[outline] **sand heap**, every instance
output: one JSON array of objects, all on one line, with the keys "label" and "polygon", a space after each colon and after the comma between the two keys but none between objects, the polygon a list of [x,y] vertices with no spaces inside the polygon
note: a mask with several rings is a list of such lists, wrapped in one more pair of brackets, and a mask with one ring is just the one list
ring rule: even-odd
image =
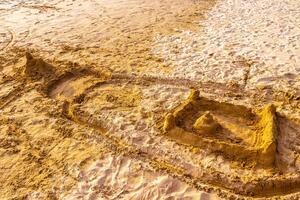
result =
[{"label": "sand heap", "polygon": [[34,80],[37,80],[42,78],[46,79],[53,78],[54,74],[55,76],[55,71],[53,66],[47,63],[43,60],[40,58],[34,58],[31,54],[27,52],[25,56],[26,56],[26,62],[25,66],[24,71],[23,73],[28,77]]},{"label": "sand heap", "polygon": [[215,121],[213,117],[210,113],[209,111],[207,112],[197,119],[193,126],[193,128],[201,133],[206,133],[211,134],[217,131],[218,127],[219,129],[220,127],[219,123]]}]

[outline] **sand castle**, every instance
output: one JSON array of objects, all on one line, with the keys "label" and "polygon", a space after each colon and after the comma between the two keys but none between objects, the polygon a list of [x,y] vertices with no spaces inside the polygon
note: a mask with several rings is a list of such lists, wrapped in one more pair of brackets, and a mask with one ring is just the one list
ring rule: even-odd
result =
[{"label": "sand castle", "polygon": [[[166,115],[162,129],[166,136],[180,143],[202,148],[209,150],[209,151],[222,153],[227,157],[237,160],[255,161],[259,165],[267,167],[273,166],[276,155],[276,139],[278,132],[276,118],[276,108],[272,105],[268,105],[260,112],[256,112],[243,106],[238,106],[226,103],[215,102],[199,96],[199,91],[192,90],[188,98],[171,113]],[[233,140],[229,142],[229,137],[228,133],[238,137],[243,141]],[[237,126],[243,126],[247,129],[247,133],[238,132]],[[246,124],[240,124],[241,122]]]}]

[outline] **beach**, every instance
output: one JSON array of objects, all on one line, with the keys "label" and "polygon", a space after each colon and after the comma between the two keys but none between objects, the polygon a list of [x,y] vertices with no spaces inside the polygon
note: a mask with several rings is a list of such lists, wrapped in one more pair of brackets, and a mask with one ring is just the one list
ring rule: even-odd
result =
[{"label": "beach", "polygon": [[191,199],[204,200],[227,199],[299,199],[300,192],[300,2],[296,0],[273,1],[269,0],[113,0],[53,0],[26,1],[18,0],[0,0],[0,182],[0,199]]}]

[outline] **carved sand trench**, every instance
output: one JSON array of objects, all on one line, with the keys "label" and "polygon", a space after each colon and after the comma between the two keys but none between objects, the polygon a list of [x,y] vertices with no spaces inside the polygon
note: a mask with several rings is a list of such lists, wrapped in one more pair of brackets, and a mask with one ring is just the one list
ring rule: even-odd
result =
[{"label": "carved sand trench", "polygon": [[[176,165],[167,161],[163,158],[158,159],[164,163],[157,162],[157,158],[155,156],[143,151],[132,145],[125,142],[120,138],[111,135],[106,129],[107,125],[97,120],[90,120],[92,119],[89,114],[80,108],[82,103],[83,105],[89,93],[98,88],[104,87],[111,84],[113,89],[119,85],[126,84],[141,85],[158,84],[154,81],[149,81],[142,79],[135,79],[131,77],[127,79],[124,75],[121,79],[114,78],[98,81],[94,84],[87,85],[84,90],[82,90],[75,95],[74,93],[71,96],[68,90],[60,90],[60,95],[65,97],[59,97],[60,100],[64,99],[66,102],[63,110],[67,118],[68,118],[77,123],[94,129],[112,141],[117,146],[121,146],[121,151],[128,151],[123,149],[124,145],[127,148],[132,148],[135,150],[130,150],[128,154],[143,161],[154,162],[157,169],[162,170],[169,174],[178,178],[180,177],[184,177],[185,182],[192,183],[194,187],[199,188],[198,184],[208,183],[214,186],[222,188],[226,190],[233,191],[243,195],[253,195],[259,197],[271,196],[281,194],[287,194],[299,191],[300,186],[299,175],[289,177],[283,176],[274,178],[270,177],[266,180],[266,179],[257,180],[255,183],[251,182],[241,183],[243,187],[231,185],[231,180],[224,180],[220,181],[219,177],[221,177],[222,173],[216,171],[213,178],[210,174],[205,174],[201,177],[194,177],[184,169],[179,170],[180,173],[171,170],[171,171],[166,170],[163,165],[172,166],[171,169],[175,169]],[[57,88],[69,88],[73,85],[76,85],[76,82],[81,82],[82,77],[69,77],[61,79],[57,82],[59,86],[54,88],[54,91],[58,91]],[[219,142],[213,138],[212,141],[217,147],[217,151],[222,152],[226,155],[233,153],[231,156],[235,155],[232,151],[235,146],[229,145],[227,149],[225,143]],[[254,159],[260,155],[256,150],[250,150],[237,147],[236,154],[242,155],[241,158],[245,159],[252,156]],[[264,160],[262,157],[261,164],[265,167],[273,167],[275,158],[276,150],[272,149],[272,151],[267,153],[266,157],[271,156],[271,160]],[[274,109],[270,107],[265,110],[268,114],[267,118],[274,116]],[[253,115],[253,119],[247,122],[251,123],[256,120],[251,110],[246,110],[247,115]],[[116,94],[111,93],[110,99],[105,96],[106,101],[109,101],[116,99]],[[176,137],[168,136],[177,142],[182,143],[182,141],[176,141]],[[237,105],[237,110],[248,109],[244,107],[239,108]],[[219,102],[211,102],[212,107]],[[119,103],[117,106],[109,109],[116,109],[116,107],[120,107]],[[87,78],[86,79],[92,80],[91,76]],[[53,92],[49,90],[49,94],[53,94]],[[50,97],[57,97],[55,94]],[[198,147],[197,145],[189,144],[190,145]],[[111,92],[113,91],[106,90],[106,91]],[[131,107],[131,105],[126,105],[127,106]],[[266,141],[262,141],[263,144]],[[220,174],[217,177],[216,174]]]},{"label": "carved sand trench", "polygon": [[[273,181],[271,177],[271,179],[267,181],[263,180],[258,181],[256,184],[249,183],[245,184],[250,188],[242,188],[244,189],[238,191],[242,194],[247,194],[245,193],[251,194],[251,193],[255,195],[256,196],[264,196],[280,194],[287,193],[294,190],[298,191],[299,185],[300,187],[300,182],[298,181],[299,177],[291,177],[293,178],[283,180],[281,181],[274,179]],[[67,104],[66,112],[68,117],[77,123],[84,124],[103,132],[105,129],[100,125],[99,127],[99,123],[92,124],[87,121],[88,117],[87,113],[82,113],[82,111],[79,113],[76,112],[76,109],[71,108],[71,104]],[[206,182],[210,182],[213,185],[228,189],[236,190],[239,188],[231,188],[227,186],[226,187],[226,183],[220,183],[218,179],[212,181],[210,176],[205,175],[209,177],[202,176],[202,181]],[[147,154],[143,158],[144,160],[146,157],[150,157],[146,159],[148,159],[152,160],[152,155]],[[191,176],[191,180],[193,180],[193,182],[197,182],[201,179],[192,177]],[[141,154],[145,155],[145,152],[140,152],[139,150],[139,155]],[[279,185],[275,188],[273,188],[272,184],[277,185]],[[287,185],[291,190],[287,191],[286,192]],[[267,186],[260,188],[260,186],[266,184]],[[172,166],[172,164],[168,162],[168,165]],[[118,139],[113,139],[114,141],[118,141]],[[185,174],[183,173],[180,175],[184,176]],[[269,184],[272,188],[268,188]],[[159,166],[158,162],[157,165]],[[188,174],[185,175],[189,176]],[[204,179],[207,178],[207,180]]]},{"label": "carved sand trench", "polygon": [[[62,111],[68,119],[79,125],[94,130],[99,134],[104,136],[114,147],[117,153],[126,154],[134,158],[151,164],[153,168],[168,174],[200,190],[209,191],[211,187],[215,191],[219,191],[220,194],[224,193],[239,194],[245,197],[249,196],[264,197],[288,194],[299,191],[300,186],[298,173],[281,175],[277,173],[273,176],[263,178],[259,177],[253,180],[248,180],[244,181],[242,176],[235,179],[228,178],[226,173],[214,169],[213,171],[205,171],[200,175],[196,175],[187,170],[187,168],[178,165],[170,159],[166,157],[167,155],[154,154],[150,151],[142,149],[137,145],[129,142],[107,130],[108,125],[105,121],[97,119],[90,113],[84,107],[88,101],[98,98],[100,104],[104,106],[100,112],[107,110],[115,110],[118,112],[126,111],[139,107],[140,101],[140,92],[142,88],[146,88],[152,85],[167,85],[171,87],[178,87],[183,83],[176,83],[172,80],[164,79],[159,79],[132,76],[128,75],[101,76],[92,72],[76,69],[75,71],[59,73],[54,70],[55,73],[60,75],[50,75],[51,79],[41,84],[42,89],[40,91],[45,93],[48,98],[54,98],[61,102],[65,102]],[[218,105],[218,102],[207,100],[208,107]],[[220,144],[219,139],[225,138],[214,138],[214,135],[212,139],[216,144]],[[189,148],[194,144],[179,144],[185,148]],[[154,137],[169,138],[165,135],[161,134]],[[161,113],[157,118],[163,119],[165,113]],[[239,106],[231,105],[238,110]],[[186,122],[187,130],[190,122]],[[250,109],[246,112],[251,116]],[[189,87],[186,87],[185,91],[189,91]],[[97,92],[101,92],[100,98]],[[174,143],[181,143],[179,140]],[[195,82],[193,86],[198,86]],[[217,115],[213,112],[213,117]],[[201,147],[194,146],[196,149]],[[172,111],[176,110],[176,106]],[[222,117],[222,112],[219,117]],[[194,121],[193,116],[191,121]],[[244,123],[243,121],[238,123]],[[230,150],[226,153],[230,153]]]}]

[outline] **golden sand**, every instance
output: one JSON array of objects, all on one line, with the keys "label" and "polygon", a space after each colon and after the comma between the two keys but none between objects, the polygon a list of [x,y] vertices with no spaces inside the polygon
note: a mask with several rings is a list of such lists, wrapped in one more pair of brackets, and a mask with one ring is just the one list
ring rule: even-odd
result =
[{"label": "golden sand", "polygon": [[[238,62],[247,69],[242,83],[232,82],[226,83],[168,76],[174,68],[174,64],[153,51],[155,37],[174,37],[176,42],[181,43],[177,37],[182,31],[190,31],[202,35],[201,23],[205,21],[205,14],[215,5],[216,1],[147,1],[79,1],[41,1],[44,3],[0,3],[1,16],[14,16],[13,20],[19,20],[19,27],[1,17],[5,25],[0,35],[0,67],[1,73],[0,86],[0,199],[200,199],[234,199],[269,198],[298,199],[300,189],[300,145],[299,102],[296,94],[282,99],[282,93],[270,93],[264,88],[245,90],[252,62],[242,59]],[[172,56],[178,48],[174,44]],[[200,47],[192,51],[203,51]],[[28,31],[22,30],[28,26]]]}]

